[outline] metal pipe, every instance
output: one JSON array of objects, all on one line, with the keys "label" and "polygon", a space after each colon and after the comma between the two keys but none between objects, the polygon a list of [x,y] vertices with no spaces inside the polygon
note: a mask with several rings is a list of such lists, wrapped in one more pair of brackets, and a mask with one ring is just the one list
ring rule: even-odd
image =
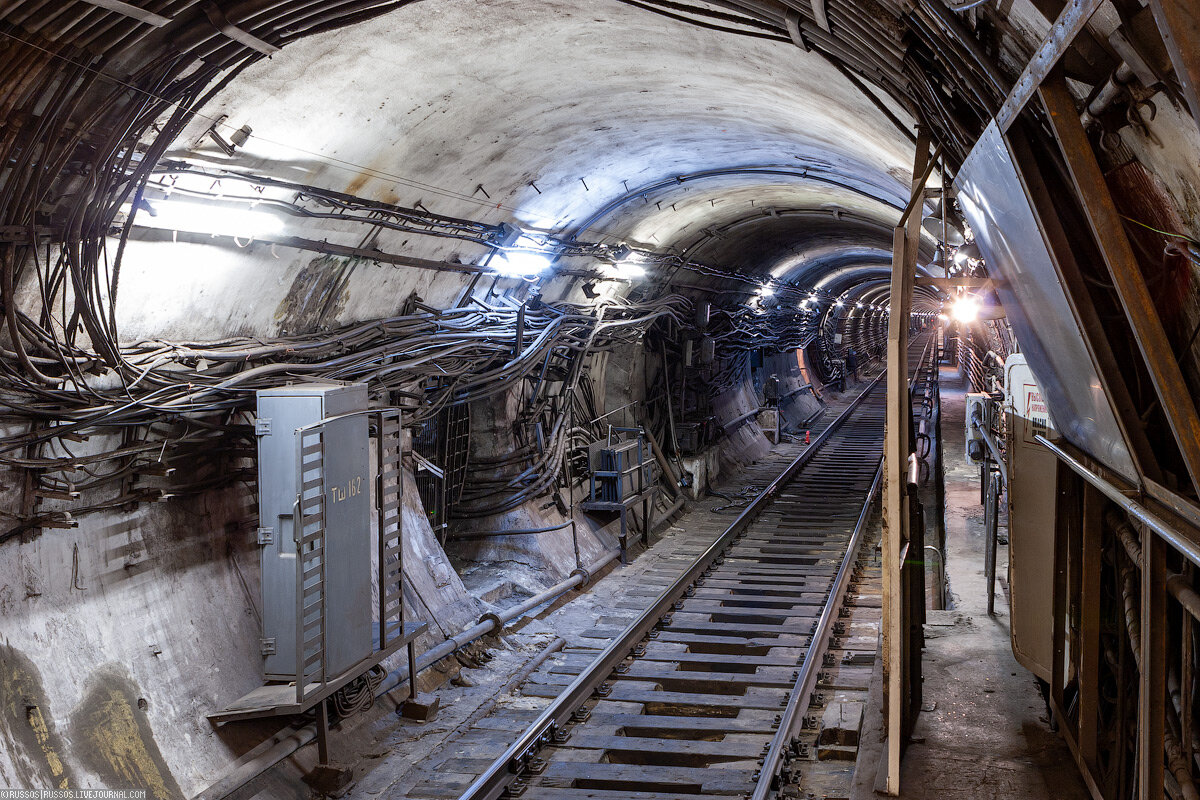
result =
[{"label": "metal pipe", "polygon": [[673,470],[670,466],[656,438],[648,425],[642,425],[651,446],[652,452],[669,486],[676,497],[681,497],[682,490]]},{"label": "metal pipe", "polygon": [[1200,594],[1195,591],[1181,574],[1172,573],[1167,575],[1167,587],[1171,593],[1180,604],[1193,618],[1200,619]]},{"label": "metal pipe", "polygon": [[[488,614],[477,624],[423,653],[417,660],[418,671],[422,671],[467,645],[544,603],[560,596],[589,580],[590,576],[619,557],[621,550],[615,549],[607,552],[586,570],[576,570],[571,576],[521,604],[498,615]],[[302,728],[281,732],[240,759],[230,770],[195,796],[193,800],[221,800],[316,739],[316,725],[308,725]],[[381,697],[403,684],[402,676],[408,672],[406,668],[391,672],[376,691],[376,698]]]},{"label": "metal pipe", "polygon": [[727,432],[737,427],[755,417],[763,408],[756,408],[722,424],[722,428]]},{"label": "metal pipe", "polygon": [[1081,477],[1124,510],[1134,519],[1152,530],[1194,564],[1200,567],[1200,546],[1175,529],[1143,504],[1127,496],[1116,486],[1055,444],[1039,434],[1034,437],[1037,441],[1048,449]]},{"label": "metal pipe", "polygon": [[1097,121],[1098,117],[1105,112],[1110,105],[1126,91],[1129,84],[1135,81],[1135,73],[1128,63],[1122,62],[1117,68],[1102,88],[1084,110],[1080,117],[1081,124],[1086,127]]},{"label": "metal pipe", "polygon": [[667,526],[670,521],[670,517],[680,510],[684,506],[685,502],[684,497],[680,496],[674,502],[671,506],[667,508],[660,518],[656,521],[652,527],[652,531],[655,531],[661,527]]},{"label": "metal pipe", "polygon": [[491,538],[510,535],[517,535],[536,534],[552,532],[575,526],[575,519],[570,519],[559,524],[537,528],[488,531],[472,531],[453,534],[448,538],[452,541]]},{"label": "metal pipe", "polygon": [[987,426],[983,424],[978,414],[973,414],[971,422],[971,427],[980,433],[987,446],[992,458],[997,464],[998,472],[1005,487],[1007,490],[1008,485],[1006,464],[1004,460],[998,444],[992,435],[990,430]]}]

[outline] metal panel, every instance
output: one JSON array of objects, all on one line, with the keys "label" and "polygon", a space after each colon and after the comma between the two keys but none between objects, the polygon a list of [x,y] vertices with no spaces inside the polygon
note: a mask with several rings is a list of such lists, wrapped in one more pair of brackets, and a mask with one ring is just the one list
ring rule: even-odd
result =
[{"label": "metal panel", "polygon": [[[297,468],[297,430],[333,417],[367,409],[366,387],[312,384],[259,391],[258,416],[263,433],[259,438],[259,526],[272,530],[261,551],[263,627],[263,639],[274,640],[273,652],[264,652],[264,676],[269,680],[294,680],[297,670],[296,617],[299,599],[296,589],[300,566],[297,559],[297,537],[293,516],[301,489]],[[319,468],[305,473],[304,481],[315,482],[305,496],[319,492],[325,507],[310,516],[320,520],[322,539],[316,543],[328,561],[306,564],[306,568],[320,566],[322,589],[304,604],[309,607],[320,595],[328,617],[335,621],[324,634],[326,668],[332,676],[356,663],[372,651],[370,494],[367,416],[361,414],[328,422],[322,436],[305,438],[306,447],[318,441],[331,444],[319,461]]]},{"label": "metal panel", "polygon": [[1067,439],[1131,481],[1138,479],[1130,454],[1066,296],[1051,252],[1022,186],[1005,142],[994,121],[986,130],[960,169],[955,182],[959,202],[975,234],[992,276],[997,279],[996,289],[1033,371],[1041,378],[1047,402],[1059,430]]},{"label": "metal panel", "polygon": [[1051,680],[1053,652],[1053,619],[1046,611],[1046,601],[1054,591],[1054,542],[1052,520],[1055,514],[1057,490],[1057,459],[1036,441],[1035,435],[1047,435],[1053,424],[1047,415],[1039,385],[1023,354],[1010,355],[1005,364],[1006,417],[1009,494],[1009,568],[1011,619],[1010,633],[1013,652],[1020,663],[1043,680]]},{"label": "metal panel", "polygon": [[327,632],[327,667],[331,675],[338,675],[372,653],[372,552],[371,521],[374,511],[371,500],[369,418],[364,414],[342,417],[337,416],[367,409],[367,391],[365,385],[354,385],[326,394],[326,416],[335,418],[324,423],[327,538],[326,580],[328,587],[327,608],[331,623]]}]

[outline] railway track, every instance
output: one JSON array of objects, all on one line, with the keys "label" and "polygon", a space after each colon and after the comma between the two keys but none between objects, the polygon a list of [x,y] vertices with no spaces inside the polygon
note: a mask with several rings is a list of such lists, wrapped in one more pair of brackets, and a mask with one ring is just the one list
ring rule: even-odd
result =
[{"label": "railway track", "polygon": [[736,518],[727,531],[589,664],[576,667],[577,675],[521,736],[474,781],[459,800],[493,800],[520,796],[537,800],[658,800],[725,795],[763,800],[773,794],[793,757],[804,754],[796,734],[813,720],[805,717],[832,637],[842,632],[839,617],[847,587],[863,564],[856,563],[880,476],[885,394],[879,377]]}]

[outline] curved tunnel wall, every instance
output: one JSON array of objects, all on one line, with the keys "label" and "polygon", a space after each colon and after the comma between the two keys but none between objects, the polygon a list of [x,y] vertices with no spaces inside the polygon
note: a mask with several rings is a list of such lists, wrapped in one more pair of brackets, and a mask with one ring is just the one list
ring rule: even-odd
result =
[{"label": "curved tunnel wall", "polygon": [[[668,21],[618,3],[436,1],[297,41],[239,73],[175,139],[166,156],[204,168],[242,170],[488,223],[511,222],[585,241],[627,242],[740,272],[753,280],[679,270],[615,287],[620,294],[683,292],[695,298],[714,294],[734,307],[754,303],[755,281],[774,277],[855,304],[885,304],[891,229],[907,196],[913,148],[904,132],[821,55],[786,43],[745,39]],[[213,733],[202,714],[257,681],[252,562],[245,493],[226,489],[186,503],[117,510],[80,520],[80,528],[21,542],[3,565],[4,604],[30,623],[7,635],[15,651],[70,653],[38,663],[48,716],[70,769],[96,784],[109,778],[66,745],[77,713],[97,686],[140,687],[149,710],[135,735],[160,773],[164,796],[191,795],[248,743],[232,732]],[[262,338],[394,315],[415,294],[429,307],[446,308],[467,301],[473,273],[374,264],[257,242],[171,237],[134,236],[124,256],[115,323],[122,339],[203,340],[242,335]],[[419,237],[339,221],[286,219],[284,233],[448,262],[480,263],[488,249],[454,239]],[[411,497],[406,511],[423,547],[413,558],[427,568],[425,609],[449,632],[474,620],[480,608],[438,547]],[[494,302],[503,297],[585,301],[590,279],[571,274],[585,259],[566,259],[537,286],[519,279],[480,278],[473,295]],[[1168,174],[1172,196],[1187,195],[1191,149],[1160,153],[1126,132],[1131,147]],[[758,392],[742,373],[714,401],[722,417],[734,420],[758,403]],[[555,537],[526,574],[533,581],[561,572],[572,556]],[[763,453],[765,441],[754,425],[742,425],[724,450],[731,461]],[[206,133],[220,116],[225,136],[248,124],[254,133],[228,157]],[[860,322],[836,312],[831,320],[848,345],[867,341]],[[21,749],[0,756],[0,776],[22,774]],[[31,278],[20,288],[23,305],[36,308],[39,288]],[[612,408],[644,387],[600,392]],[[772,357],[791,387],[796,378],[787,352]],[[512,545],[466,553],[479,558],[507,558]],[[598,552],[612,540],[599,532],[584,542],[585,552]],[[1022,46],[1037,38],[1020,28],[1005,34]],[[901,101],[883,103],[909,124]],[[529,513],[512,521],[532,525],[543,517]],[[114,663],[124,666],[120,679],[107,678]],[[20,506],[16,491],[8,491],[7,508]],[[1017,16],[1034,13],[1019,2]]]}]

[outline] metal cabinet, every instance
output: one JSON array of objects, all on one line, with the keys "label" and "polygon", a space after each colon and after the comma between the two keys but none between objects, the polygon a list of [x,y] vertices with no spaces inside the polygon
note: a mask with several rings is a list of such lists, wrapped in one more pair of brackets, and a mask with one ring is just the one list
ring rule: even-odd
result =
[{"label": "metal cabinet", "polygon": [[[306,655],[297,646],[298,615],[305,615],[305,626],[314,625],[299,593],[322,592],[323,611],[320,625],[326,672],[336,676],[372,653],[371,484],[368,418],[368,398],[366,385],[302,384],[257,392],[258,454],[264,675],[267,680],[294,680]],[[319,543],[306,543],[309,553],[299,549],[296,516],[302,491],[307,502],[314,491],[322,492],[323,535]],[[316,575],[319,566],[321,586],[313,590],[311,579],[301,583],[298,569]],[[320,436],[306,438],[299,431],[324,422]],[[298,470],[299,459],[304,458],[305,471]]]}]

